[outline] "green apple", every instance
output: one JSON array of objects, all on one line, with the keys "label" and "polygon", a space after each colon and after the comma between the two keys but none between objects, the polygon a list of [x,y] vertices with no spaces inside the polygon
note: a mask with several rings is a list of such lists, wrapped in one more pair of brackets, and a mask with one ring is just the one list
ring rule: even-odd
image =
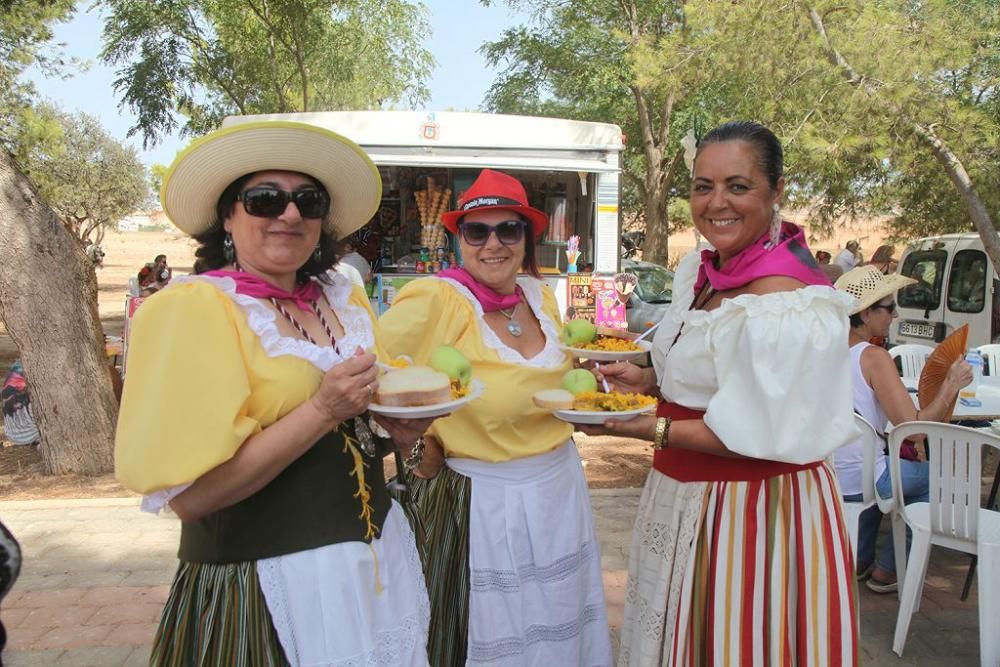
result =
[{"label": "green apple", "polygon": [[467,386],[471,379],[472,369],[470,362],[461,352],[452,346],[444,345],[438,347],[432,352],[429,363],[430,367],[449,376],[452,381],[459,380],[462,386]]},{"label": "green apple", "polygon": [[596,378],[590,371],[583,369],[575,369],[568,372],[563,376],[562,383],[562,387],[571,393],[575,396],[585,392],[596,392],[598,387]]},{"label": "green apple", "polygon": [[569,347],[592,342],[595,338],[597,334],[597,330],[594,324],[584,319],[575,319],[569,321],[563,328],[561,335],[563,343]]}]

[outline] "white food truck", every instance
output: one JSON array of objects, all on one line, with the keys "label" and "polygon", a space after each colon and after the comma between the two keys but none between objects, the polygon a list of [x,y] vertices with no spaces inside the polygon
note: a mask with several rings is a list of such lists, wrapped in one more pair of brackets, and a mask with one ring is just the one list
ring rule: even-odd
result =
[{"label": "white food truck", "polygon": [[502,170],[523,181],[531,204],[549,214],[550,227],[535,249],[542,275],[554,290],[564,313],[567,305],[567,240],[572,236],[580,236],[579,270],[613,275],[620,266],[620,155],[624,147],[622,132],[617,125],[550,118],[458,112],[394,111],[346,111],[227,117],[224,126],[263,120],[286,120],[313,124],[340,133],[362,146],[379,168],[383,181],[383,203],[372,221],[351,238],[357,250],[371,262],[376,278],[370,295],[378,313],[388,307],[397,289],[408,280],[443,269],[457,261],[458,246],[439,223],[438,214],[451,208],[484,167]]}]

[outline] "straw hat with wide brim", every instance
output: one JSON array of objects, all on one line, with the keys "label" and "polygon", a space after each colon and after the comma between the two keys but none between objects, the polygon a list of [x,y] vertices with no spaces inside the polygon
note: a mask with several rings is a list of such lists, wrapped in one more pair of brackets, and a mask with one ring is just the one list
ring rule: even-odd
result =
[{"label": "straw hat with wide brim", "polygon": [[876,266],[866,265],[851,270],[838,278],[835,284],[836,289],[843,291],[855,297],[857,301],[851,311],[852,315],[862,311],[884,298],[894,293],[903,287],[917,283],[915,279],[896,274],[883,274]]},{"label": "straw hat with wide brim", "polygon": [[321,183],[331,197],[330,211],[324,223],[325,228],[340,240],[369,222],[381,203],[382,183],[376,166],[358,145],[337,133],[308,124],[283,121],[261,121],[236,125],[215,131],[194,141],[178,155],[164,177],[160,194],[163,209],[173,224],[187,234],[194,235],[207,231],[215,220],[215,209],[220,196],[231,183],[248,173],[271,170],[293,171],[309,175]]}]

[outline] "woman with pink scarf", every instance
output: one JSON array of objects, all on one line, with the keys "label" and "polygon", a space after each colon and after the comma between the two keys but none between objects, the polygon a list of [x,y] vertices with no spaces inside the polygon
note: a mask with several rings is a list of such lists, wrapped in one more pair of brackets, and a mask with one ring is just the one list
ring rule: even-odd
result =
[{"label": "woman with pink scarf", "polygon": [[440,344],[456,347],[471,363],[473,376],[486,386],[480,398],[433,424],[419,449],[407,456],[405,472],[414,515],[422,526],[424,563],[431,606],[429,660],[434,667],[552,665],[610,665],[612,660],[598,548],[586,483],[570,425],[532,404],[532,393],[557,386],[573,364],[559,343],[560,313],[553,293],[539,278],[534,246],[548,224],[548,215],[529,205],[523,184],[509,175],[486,168],[459,200],[457,209],[442,215],[443,224],[458,237],[463,266],[406,284],[380,321],[386,348],[393,355],[407,354],[421,365]]},{"label": "woman with pink scarf", "polygon": [[779,206],[784,186],[781,143],[765,126],[736,120],[716,128],[702,138],[694,160],[690,201],[695,226],[712,248],[683,258],[675,275],[673,303],[654,338],[653,369],[622,363],[602,366],[600,374],[621,391],[639,391],[662,399],[656,415],[580,428],[589,433],[643,438],[652,442],[655,454],[634,527],[619,666],[670,665],[857,664],[858,652],[854,566],[834,476],[823,459],[855,437],[847,322],[851,299],[834,290],[816,264],[799,227],[781,220]]},{"label": "woman with pink scarf", "polygon": [[377,387],[378,330],[365,293],[340,274],[328,270],[338,262],[338,242],[368,221],[380,205],[381,181],[377,168],[356,143],[312,124],[254,120],[212,132],[179,154],[163,181],[161,200],[172,223],[198,241],[195,275],[176,279],[143,304],[132,327],[128,370],[116,434],[116,475],[127,488],[143,495],[144,511],[174,513],[181,521],[178,569],[154,639],[151,665],[370,665],[427,666],[428,602],[414,537],[401,508],[390,499],[383,477],[382,456],[395,447],[411,447],[431,420],[380,420],[394,441],[374,441],[366,412]]}]

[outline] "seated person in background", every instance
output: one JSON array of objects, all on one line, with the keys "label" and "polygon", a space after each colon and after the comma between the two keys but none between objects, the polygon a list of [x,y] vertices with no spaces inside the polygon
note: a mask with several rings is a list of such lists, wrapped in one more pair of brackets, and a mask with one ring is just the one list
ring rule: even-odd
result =
[{"label": "seated person in background", "polygon": [[[372,269],[370,264],[367,259],[357,251],[355,247],[348,239],[341,243],[343,250],[343,255],[338,262],[338,268],[344,265],[348,265],[356,269],[364,284],[372,281]],[[352,277],[353,272],[347,274]]]},{"label": "seated person in background", "polygon": [[[894,299],[896,291],[917,281],[897,274],[883,275],[876,266],[866,265],[844,274],[834,286],[858,299],[851,313],[849,341],[853,376],[855,412],[870,422],[881,435],[889,421],[895,424],[917,420],[942,421],[962,388],[972,381],[972,367],[961,358],[952,365],[938,394],[928,405],[918,410],[898,374],[894,361],[885,349],[870,344],[869,339],[887,335],[897,307]],[[882,514],[876,505],[862,513],[859,520],[857,571],[860,579],[868,578],[867,585],[873,592],[886,593],[897,589],[893,540],[889,540],[875,558],[875,543]],[[834,452],[834,465],[845,501],[859,501],[862,497],[862,464],[864,456],[863,442],[858,440]],[[928,463],[903,459],[900,463],[905,504],[927,501],[929,497]],[[877,494],[887,499],[893,496],[886,454],[880,449],[876,456],[875,475]],[[911,532],[907,529],[907,549]]]},{"label": "seated person in background", "polygon": [[105,253],[100,245],[92,242],[85,251],[88,258],[96,268],[103,268],[103,260],[105,256]]},{"label": "seated person in background", "polygon": [[156,292],[162,289],[168,284],[172,277],[172,269],[168,266],[166,255],[160,254],[155,257],[153,262],[145,264],[143,268],[139,271],[137,277],[142,296],[147,296]]},{"label": "seated person in background", "polygon": [[905,295],[909,305],[924,306],[930,308],[936,307],[937,297],[933,284],[927,275],[927,265],[923,263],[914,266],[911,273],[914,282],[903,289]]},{"label": "seated person in background", "polygon": [[879,269],[884,274],[893,273],[896,269],[898,264],[896,260],[892,257],[894,249],[891,245],[881,245],[876,249],[867,265],[872,265]]},{"label": "seated person in background", "polygon": [[837,264],[831,262],[831,253],[822,250],[816,252],[816,260],[819,267],[827,277],[831,283],[835,282],[844,272],[842,268]]},{"label": "seated person in background", "polygon": [[833,260],[833,264],[838,265],[845,273],[857,266],[860,261],[860,246],[857,240],[852,240],[847,243],[845,249],[839,252],[835,259]]}]

